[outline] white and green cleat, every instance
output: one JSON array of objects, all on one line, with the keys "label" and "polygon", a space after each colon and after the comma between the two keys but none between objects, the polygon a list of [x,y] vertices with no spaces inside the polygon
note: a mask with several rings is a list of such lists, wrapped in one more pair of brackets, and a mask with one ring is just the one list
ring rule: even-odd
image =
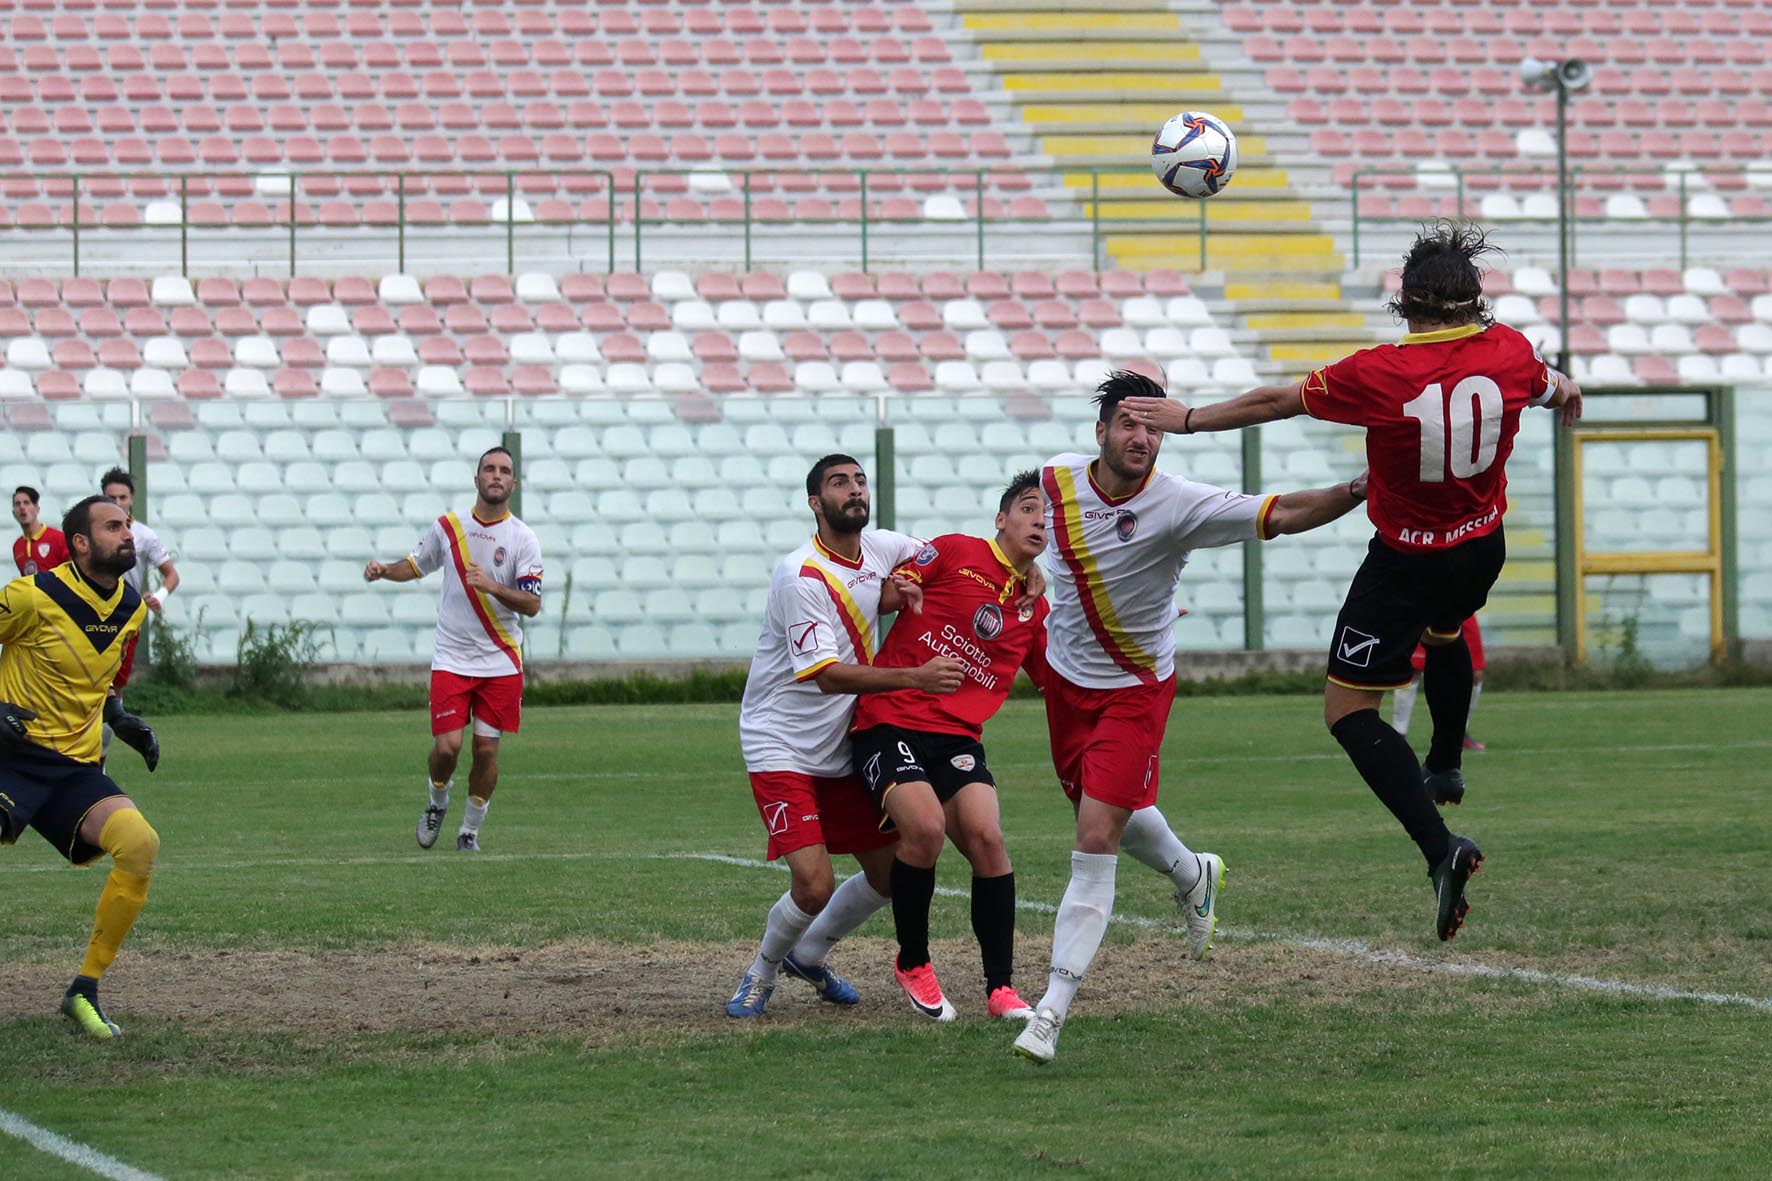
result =
[{"label": "white and green cleat", "polygon": [[1189,953],[1194,960],[1204,960],[1209,955],[1217,925],[1216,904],[1219,894],[1224,888],[1226,867],[1221,857],[1211,853],[1196,854],[1201,871],[1199,879],[1190,891],[1176,890],[1175,899],[1183,917]]}]

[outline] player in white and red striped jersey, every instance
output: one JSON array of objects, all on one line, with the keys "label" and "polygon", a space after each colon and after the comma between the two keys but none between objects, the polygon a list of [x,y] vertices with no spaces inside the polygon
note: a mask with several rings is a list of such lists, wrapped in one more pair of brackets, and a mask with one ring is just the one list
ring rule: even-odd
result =
[{"label": "player in white and red striped jersey", "polygon": [[1046,563],[1053,594],[1048,622],[1046,706],[1055,770],[1078,815],[1071,877],[1057,916],[1049,986],[1014,1049],[1037,1062],[1050,1061],[1068,1008],[1105,932],[1114,903],[1116,855],[1121,848],[1170,879],[1187,927],[1190,953],[1202,959],[1210,949],[1224,864],[1217,854],[1190,852],[1156,809],[1161,747],[1175,689],[1174,654],[1175,591],[1191,550],[1311,530],[1343,515],[1358,505],[1364,483],[1271,496],[1247,495],[1155,471],[1162,432],[1134,422],[1121,403],[1128,397],[1164,398],[1163,387],[1139,374],[1118,371],[1098,387],[1097,455],[1061,454],[1044,465],[1042,480],[1049,504]]},{"label": "player in white and red striped jersey", "polygon": [[[1548,366],[1525,336],[1490,319],[1476,260],[1491,249],[1480,228],[1443,222],[1419,235],[1403,263],[1399,293],[1389,307],[1410,329],[1400,343],[1361,350],[1293,385],[1260,387],[1225,403],[1194,408],[1154,400],[1127,406],[1140,424],[1177,432],[1232,430],[1302,414],[1365,428],[1371,488],[1369,515],[1376,530],[1336,622],[1327,669],[1324,721],[1368,785],[1403,827],[1426,859],[1436,898],[1435,930],[1441,940],[1453,938],[1468,911],[1464,886],[1484,860],[1474,840],[1450,832],[1434,806],[1463,799],[1462,748],[1474,667],[1460,624],[1481,608],[1505,561],[1506,464],[1525,407],[1557,408],[1566,427],[1581,415],[1580,387]],[[1407,743],[1377,712],[1383,691],[1410,683],[1410,653],[1425,643],[1424,691],[1435,726],[1425,772]]]},{"label": "player in white and red striped jersey", "polygon": [[[882,596],[894,570],[922,549],[919,540],[891,531],[865,532],[872,504],[866,474],[853,457],[836,453],[819,459],[807,476],[808,503],[817,525],[815,536],[785,557],[773,571],[765,616],[741,705],[739,738],[753,794],[768,836],[767,857],[786,859],[792,884],[771,909],[757,954],[725,1009],[730,1017],[762,1016],[782,968],[814,985],[823,1000],[852,1005],[860,998],[850,983],[824,966],[830,947],[889,901],[892,834],[879,833],[872,803],[852,773],[848,732],[857,694],[911,688],[950,693],[962,682],[962,664],[950,658],[935,658],[915,668],[873,668]],[[836,886],[830,853],[853,853],[864,871]],[[898,594],[887,590],[890,610],[897,606]]]},{"label": "player in white and red striped jersey", "polygon": [[368,561],[364,579],[407,582],[441,569],[445,572],[439,596],[429,703],[434,743],[428,758],[428,799],[417,828],[417,843],[427,849],[434,845],[445,817],[465,727],[474,726],[468,803],[457,841],[458,851],[479,852],[478,834],[497,782],[500,735],[519,731],[522,693],[521,617],[532,617],[540,611],[543,559],[535,533],[509,511],[508,500],[517,483],[511,455],[501,446],[482,454],[475,473],[476,501],[469,513],[448,512],[432,523],[410,555],[393,562]]}]

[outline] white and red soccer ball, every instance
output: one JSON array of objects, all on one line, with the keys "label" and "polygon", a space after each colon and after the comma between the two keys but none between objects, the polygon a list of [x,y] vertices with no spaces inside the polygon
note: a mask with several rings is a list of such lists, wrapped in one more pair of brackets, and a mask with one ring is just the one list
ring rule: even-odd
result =
[{"label": "white and red soccer ball", "polygon": [[1229,183],[1238,166],[1237,139],[1224,122],[1209,113],[1185,111],[1169,119],[1156,135],[1151,148],[1152,171],[1168,191],[1179,196],[1202,199],[1215,195]]}]

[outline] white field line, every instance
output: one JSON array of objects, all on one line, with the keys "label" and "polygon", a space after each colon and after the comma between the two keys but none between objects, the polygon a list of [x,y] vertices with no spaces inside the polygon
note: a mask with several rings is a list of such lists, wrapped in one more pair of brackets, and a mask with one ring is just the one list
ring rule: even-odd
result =
[{"label": "white field line", "polygon": [[22,1140],[41,1151],[111,1181],[161,1181],[156,1175],[133,1167],[94,1149],[45,1129],[5,1109],[0,1107],[0,1132]]},{"label": "white field line", "polygon": [[[1738,1005],[1772,1013],[1772,997],[1707,992],[1455,960],[1430,960],[1399,951],[1375,947],[1361,941],[1326,939],[1297,934],[1224,927],[1218,932],[1227,938],[1275,942],[1352,958],[1379,965],[1458,977],[1509,980],[1576,990],[1664,1000],[1691,1000],[1709,1004]],[[446,863],[456,860],[430,853],[349,857],[265,857],[241,860],[175,862],[162,867],[162,872],[193,871],[227,871],[289,867],[353,867],[426,864],[436,860]],[[584,852],[480,854],[467,863],[557,861],[615,861],[641,859],[690,860],[785,872],[786,865],[721,854],[690,852],[647,854]],[[1116,925],[1163,931],[1175,930],[1173,923],[1141,916],[1116,914],[1109,920]],[[69,868],[60,862],[47,864],[0,866],[0,875],[64,872]],[[1017,908],[1030,913],[1055,915],[1055,905],[1018,898]],[[938,886],[937,894],[966,899],[966,892]]]},{"label": "white field line", "polygon": [[[1350,939],[1324,939],[1288,933],[1221,928],[1218,934],[1235,939],[1272,942],[1350,958],[1385,967],[1398,968],[1457,977],[1505,980],[1572,990],[1660,1000],[1693,1001],[1707,1004],[1739,1006],[1772,1013],[1772,997],[1697,991],[1532,969],[1495,966],[1460,960],[1436,961]],[[764,869],[786,872],[786,864],[708,853],[655,854],[662,859],[697,860],[750,869]],[[1141,916],[1114,914],[1109,919],[1112,924],[1163,931],[1178,931],[1173,923]],[[1055,914],[1057,908],[1050,903],[1017,899],[1017,909],[1038,914]],[[935,893],[946,897],[968,898],[968,892],[939,886]]]}]

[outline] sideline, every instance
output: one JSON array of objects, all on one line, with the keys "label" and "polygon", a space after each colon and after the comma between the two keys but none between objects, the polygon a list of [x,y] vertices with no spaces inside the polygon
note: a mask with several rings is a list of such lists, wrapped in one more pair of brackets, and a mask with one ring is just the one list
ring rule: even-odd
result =
[{"label": "sideline", "polygon": [[0,1132],[17,1138],[45,1153],[112,1181],[162,1181],[156,1175],[130,1166],[90,1147],[47,1130],[5,1109],[0,1107]]},{"label": "sideline", "polygon": [[[1220,927],[1218,934],[1231,939],[1270,942],[1347,957],[1371,964],[1463,978],[1495,979],[1626,997],[1742,1007],[1772,1013],[1772,998],[1742,994],[1706,992],[1532,969],[1489,965],[1466,960],[1431,960],[1401,951],[1376,947],[1354,939],[1325,939],[1294,934]],[[744,868],[787,872],[785,864],[710,853],[653,854],[657,859],[702,861]],[[1111,914],[1110,924],[1165,931],[1175,931],[1174,924],[1147,916]],[[1017,899],[1017,910],[1048,915],[1056,914],[1057,906],[1042,902]],[[944,897],[969,898],[967,891],[937,886],[936,893]]]}]

